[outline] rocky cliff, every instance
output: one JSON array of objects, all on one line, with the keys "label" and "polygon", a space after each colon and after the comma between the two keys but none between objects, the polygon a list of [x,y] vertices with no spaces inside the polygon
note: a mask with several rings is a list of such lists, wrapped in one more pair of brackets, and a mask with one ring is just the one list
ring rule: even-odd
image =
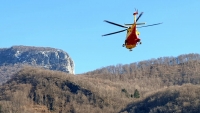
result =
[{"label": "rocky cliff", "polygon": [[67,53],[62,50],[53,48],[45,47],[40,47],[22,46],[14,46],[10,48],[1,48],[0,51],[0,66],[15,65],[29,65],[38,67],[42,67],[46,69],[61,71],[71,74],[74,74],[74,63],[73,61]]}]

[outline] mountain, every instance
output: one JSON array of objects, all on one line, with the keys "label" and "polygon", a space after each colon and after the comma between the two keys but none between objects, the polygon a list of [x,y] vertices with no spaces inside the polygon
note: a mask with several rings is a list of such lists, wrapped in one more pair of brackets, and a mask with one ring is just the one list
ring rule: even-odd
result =
[{"label": "mountain", "polygon": [[[151,86],[145,85],[144,82],[157,82],[151,79],[148,81],[138,80],[134,87],[129,81],[112,81],[103,79],[95,78],[91,78],[86,75],[82,75],[76,76],[64,73],[65,72],[45,70],[40,68],[26,67],[18,72],[15,76],[4,84],[0,86],[0,112],[5,113],[9,112],[32,113],[99,113],[103,112],[108,113],[162,113],[175,112],[200,113],[200,85],[187,84],[171,86],[167,87],[153,88],[154,84]],[[140,98],[136,98],[131,96],[136,88],[138,89],[140,94]],[[144,91],[150,88],[150,91],[146,92]],[[140,82],[143,84],[136,84]],[[159,83],[161,86],[163,85]]]},{"label": "mountain", "polygon": [[165,57],[138,62],[124,65],[110,66],[99,69],[83,74],[75,76],[64,72],[32,67],[26,67],[17,72],[10,80],[0,86],[0,112],[7,113],[7,112],[34,113],[104,113],[167,113],[171,112],[184,113],[200,113],[200,69],[199,54],[186,54],[175,57]]},{"label": "mountain", "polygon": [[[71,74],[67,74],[63,72],[46,70],[40,68],[26,67],[18,72],[13,78],[8,81],[1,86],[0,87],[0,112],[15,112],[17,111],[21,113],[49,112],[60,113],[64,113],[69,112],[73,113],[78,112],[83,112],[87,113],[92,110],[96,111],[100,111],[100,109],[107,109],[108,103],[104,99],[99,96],[97,92],[94,91],[93,86],[87,84],[87,78],[80,78],[75,76]],[[39,112],[38,110],[39,107]]]},{"label": "mountain", "polygon": [[53,48],[46,47],[42,47],[22,46],[13,46],[10,48],[1,48],[0,51],[0,62],[1,82],[8,80],[12,75],[18,71],[24,66],[30,66],[41,67],[46,69],[62,71],[70,74],[74,74],[74,63],[73,61],[67,53],[62,50]]}]

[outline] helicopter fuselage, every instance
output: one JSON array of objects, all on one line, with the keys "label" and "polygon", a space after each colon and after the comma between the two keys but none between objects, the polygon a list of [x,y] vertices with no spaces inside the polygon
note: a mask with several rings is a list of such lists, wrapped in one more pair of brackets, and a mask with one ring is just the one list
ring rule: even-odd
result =
[{"label": "helicopter fuselage", "polygon": [[125,42],[125,46],[126,48],[131,50],[132,48],[136,47],[137,43],[140,42],[140,38],[138,38],[139,33],[136,29],[136,24],[133,24],[132,26],[127,29],[127,33]]}]

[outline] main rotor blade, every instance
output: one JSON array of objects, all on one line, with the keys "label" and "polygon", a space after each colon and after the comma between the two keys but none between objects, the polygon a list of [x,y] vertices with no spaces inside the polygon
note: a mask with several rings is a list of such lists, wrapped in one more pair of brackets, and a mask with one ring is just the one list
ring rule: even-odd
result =
[{"label": "main rotor blade", "polygon": [[147,26],[136,27],[138,28],[147,27],[156,25],[163,24],[161,23],[155,23],[157,24],[145,25]]},{"label": "main rotor blade", "polygon": [[[136,23],[136,25],[142,25],[146,23],[144,23]],[[130,26],[134,24],[132,24],[125,24],[125,26]]]},{"label": "main rotor blade", "polygon": [[106,36],[118,33],[126,31],[128,29],[124,29],[124,30],[119,31],[111,33],[109,33],[101,36]]},{"label": "main rotor blade", "polygon": [[143,13],[142,11],[136,20],[136,23],[139,19],[143,14]]},{"label": "main rotor blade", "polygon": [[127,28],[129,27],[127,27],[122,25],[112,22],[105,20],[103,21],[106,22],[120,27]]}]

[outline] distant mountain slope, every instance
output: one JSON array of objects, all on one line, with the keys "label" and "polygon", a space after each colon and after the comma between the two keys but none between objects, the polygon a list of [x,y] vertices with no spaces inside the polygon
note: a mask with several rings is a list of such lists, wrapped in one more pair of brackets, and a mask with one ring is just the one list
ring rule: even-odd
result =
[{"label": "distant mountain slope", "polygon": [[135,72],[133,71],[140,69],[138,70],[143,70],[150,67],[155,66],[168,66],[183,65],[185,63],[193,61],[200,61],[200,54],[196,54],[192,53],[190,54],[186,54],[180,55],[176,57],[162,57],[155,59],[155,58],[148,60],[141,61],[128,64],[124,64],[126,65],[119,64],[115,66],[114,65],[108,66],[85,73],[83,73],[89,75],[100,74],[104,74],[106,73],[118,75],[116,74],[131,74]]},{"label": "distant mountain slope", "polygon": [[181,85],[185,83],[200,84],[200,55],[198,54],[184,54],[186,55],[181,55],[177,57],[165,57],[143,61],[138,62],[124,65],[118,64],[120,65],[113,66],[109,66],[99,69],[86,73],[84,73],[90,77],[96,77],[104,79],[117,80],[122,81],[138,79],[145,79],[143,78],[151,79],[158,78],[162,80],[162,84],[166,86],[175,85]]},{"label": "distant mountain slope", "polygon": [[13,74],[13,73],[18,71],[24,66],[31,65],[29,66],[41,67],[46,69],[62,71],[67,73],[74,74],[74,63],[73,61],[67,53],[62,50],[53,48],[46,47],[42,47],[24,46],[14,46],[10,48],[0,48],[0,79],[1,77],[0,83],[4,82],[10,78]]}]

